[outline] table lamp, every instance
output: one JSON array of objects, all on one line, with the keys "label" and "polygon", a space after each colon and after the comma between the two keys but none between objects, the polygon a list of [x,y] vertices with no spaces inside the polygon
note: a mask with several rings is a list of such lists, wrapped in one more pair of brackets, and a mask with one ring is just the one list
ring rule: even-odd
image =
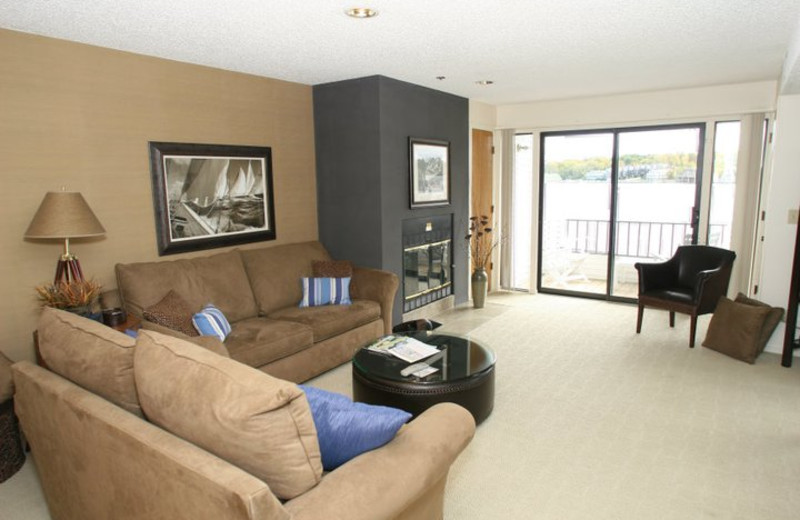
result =
[{"label": "table lamp", "polygon": [[103,235],[105,231],[85,200],[79,192],[68,192],[63,190],[59,192],[48,192],[45,196],[30,224],[24,236],[33,239],[64,239],[64,253],[60,256],[55,273],[54,284],[64,281],[68,282],[84,280],[78,258],[69,252],[69,239],[74,238],[81,238],[99,236]]}]

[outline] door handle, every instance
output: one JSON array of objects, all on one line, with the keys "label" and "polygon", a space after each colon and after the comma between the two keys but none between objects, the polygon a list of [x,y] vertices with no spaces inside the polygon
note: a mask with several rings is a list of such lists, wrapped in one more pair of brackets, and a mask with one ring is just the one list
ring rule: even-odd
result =
[{"label": "door handle", "polygon": [[691,227],[695,229],[698,227],[699,223],[699,209],[695,205],[692,209],[691,214]]}]

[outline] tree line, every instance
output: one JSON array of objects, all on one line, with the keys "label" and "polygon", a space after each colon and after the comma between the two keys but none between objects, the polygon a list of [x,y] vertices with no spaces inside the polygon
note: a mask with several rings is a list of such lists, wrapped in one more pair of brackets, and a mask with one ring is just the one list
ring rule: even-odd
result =
[{"label": "tree line", "polygon": [[[646,155],[630,154],[620,157],[619,164],[619,174],[621,179],[640,178],[655,178],[671,180],[684,178],[696,171],[697,153],[673,153],[671,154],[652,154]],[[558,174],[562,180],[585,180],[590,173],[589,180],[601,180],[600,172],[611,173],[611,157],[594,157],[584,159],[571,159],[560,161],[546,161],[545,166],[545,174]]]}]

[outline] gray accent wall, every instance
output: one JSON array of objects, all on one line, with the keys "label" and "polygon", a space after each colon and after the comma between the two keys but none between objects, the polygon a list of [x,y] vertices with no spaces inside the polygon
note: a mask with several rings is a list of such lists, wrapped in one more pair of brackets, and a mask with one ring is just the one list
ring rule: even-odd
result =
[{"label": "gray accent wall", "polygon": [[[318,202],[319,238],[334,258],[351,260],[357,265],[383,269],[396,273],[402,279],[402,223],[404,219],[438,215],[452,215],[454,228],[453,259],[454,294],[456,305],[467,300],[468,267],[463,238],[468,226],[468,182],[469,111],[467,99],[383,76],[373,76],[313,86]],[[450,142],[450,176],[451,204],[447,206],[409,209],[409,137],[443,140]],[[395,300],[393,319],[395,324],[402,322],[402,287]]]}]

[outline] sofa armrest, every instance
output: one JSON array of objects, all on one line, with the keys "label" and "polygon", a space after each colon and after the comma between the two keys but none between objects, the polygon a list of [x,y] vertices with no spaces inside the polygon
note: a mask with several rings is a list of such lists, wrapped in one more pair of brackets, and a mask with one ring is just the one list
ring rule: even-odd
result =
[{"label": "sofa armrest", "polygon": [[381,313],[384,323],[384,333],[387,334],[391,333],[392,325],[392,314],[395,295],[399,285],[399,280],[396,274],[391,272],[382,270],[358,267],[354,267],[353,272],[351,296],[355,298],[372,300],[378,302],[381,307]]},{"label": "sofa armrest", "polygon": [[192,343],[196,344],[220,355],[230,358],[230,354],[224,343],[214,336],[189,336],[181,332],[147,320],[142,320],[141,325],[142,329],[158,332],[165,335],[179,338]]},{"label": "sofa armrest", "polygon": [[[475,430],[475,421],[467,410],[452,403],[442,403],[432,407],[404,427],[390,443],[378,449],[365,453],[326,475],[314,489],[284,504],[294,520],[307,520],[323,518],[327,520],[387,520],[399,517],[445,479],[450,467],[472,438]],[[436,499],[443,500],[443,495]]]}]

